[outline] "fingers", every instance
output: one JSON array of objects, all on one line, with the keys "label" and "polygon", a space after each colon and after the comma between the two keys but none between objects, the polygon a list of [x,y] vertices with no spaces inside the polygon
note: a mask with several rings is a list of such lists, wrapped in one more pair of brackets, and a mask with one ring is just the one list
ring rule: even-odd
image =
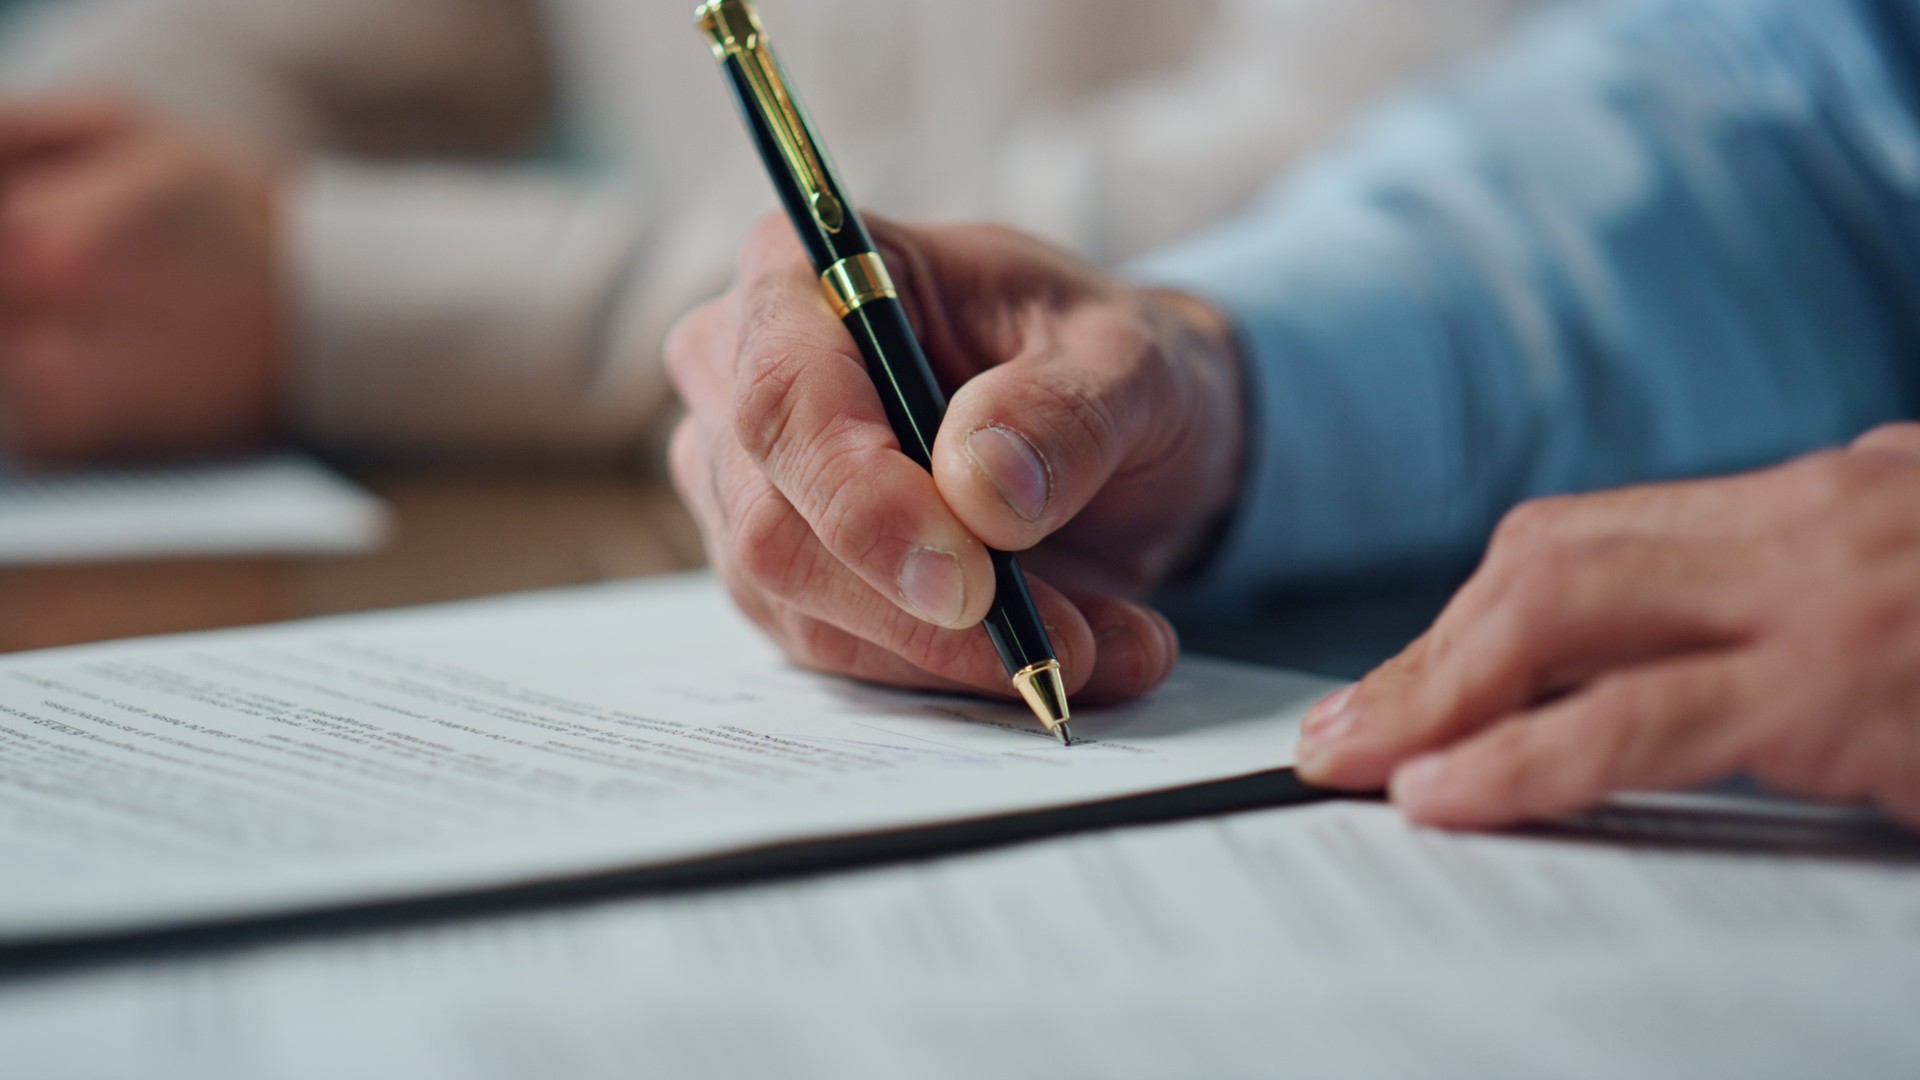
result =
[{"label": "fingers", "polygon": [[1616,537],[1572,543],[1560,541],[1513,556],[1496,556],[1459,594],[1428,633],[1360,683],[1351,694],[1309,716],[1299,749],[1301,775],[1315,783],[1352,789],[1378,789],[1402,762],[1497,722],[1608,671],[1659,658],[1732,644],[1745,637],[1757,616],[1752,558],[1718,545]]},{"label": "fingers", "polygon": [[1078,515],[1128,461],[1155,457],[1169,415],[1180,415],[1175,381],[1155,354],[1144,325],[1117,318],[1105,307],[1063,314],[1033,312],[1018,356],[975,377],[956,391],[934,447],[934,472],[940,493],[966,526],[990,546],[1008,550],[1028,549]]},{"label": "fingers", "polygon": [[[694,413],[677,428],[669,450],[674,481],[702,526],[710,562],[741,608],[804,667],[899,685],[943,689],[963,688],[1005,696],[1011,693],[1008,678],[986,635],[977,627],[954,631],[932,627],[898,610],[825,551],[806,523],[728,438],[703,431]],[[1160,615],[1140,605],[1087,593],[1065,597],[1042,581],[1029,578],[1034,598],[1061,660],[1070,693],[1087,704],[1136,696],[1163,681],[1172,668],[1179,648],[1172,626]],[[775,562],[759,564],[757,552],[780,552]]]},{"label": "fingers", "polygon": [[[977,626],[957,629],[937,627],[902,609],[838,558],[795,506],[758,471],[737,444],[722,438],[711,449],[719,518],[725,522],[725,558],[755,590],[770,598],[778,611],[791,611],[833,625],[897,653],[922,671],[981,690],[1005,692],[1007,677],[986,635]],[[1092,671],[1095,648],[1092,632],[1076,608],[1058,593],[1030,582],[1043,621],[1047,624],[1072,689],[1076,691]],[[829,668],[846,661],[832,654],[810,655],[813,642],[788,625],[781,636],[791,652],[812,667]]]},{"label": "fingers", "polygon": [[1094,637],[1094,666],[1076,698],[1076,703],[1095,705],[1131,699],[1155,688],[1170,675],[1178,658],[1179,644],[1175,629],[1163,615],[1146,606],[1092,593],[1074,593],[1069,596],[1092,629]]},{"label": "fingers", "polygon": [[1495,827],[1554,817],[1589,807],[1614,790],[1661,789],[1697,785],[1739,769],[1751,730],[1766,726],[1765,703],[1751,689],[1764,683],[1748,658],[1712,654],[1638,668],[1628,673],[1608,676],[1557,702],[1507,720],[1446,751],[1419,758],[1394,770],[1390,795],[1414,820],[1445,827]]},{"label": "fingers", "polygon": [[[744,610],[803,666],[899,684],[1010,693],[1007,674],[978,622],[993,600],[993,574],[986,547],[949,507],[930,474],[900,451],[861,355],[822,299],[818,279],[783,219],[765,220],[743,251],[733,290],[682,320],[668,337],[667,363],[690,412],[671,448],[675,481],[699,519],[713,565]],[[1034,599],[1059,656],[1071,695],[1088,702],[1134,696],[1165,679],[1177,656],[1178,642],[1167,620],[1144,607],[1092,591],[1066,595],[1029,576]],[[1128,435],[1147,431],[1146,404],[1155,397],[1140,371],[1062,364],[1063,378],[1088,380],[1087,401],[1105,396],[1131,409]],[[920,321],[939,349],[958,355],[955,342],[994,340],[983,367],[1002,358],[1003,328],[964,305],[930,305]],[[1094,335],[1083,335],[1083,349],[1136,356],[1145,349],[1138,339],[1107,346]],[[893,237],[915,251],[935,238],[895,227]],[[913,261],[919,280],[934,276],[932,260]],[[1116,469],[1110,461],[1092,472],[1091,486]],[[1001,256],[978,259],[981,268],[1006,265]],[[937,296],[937,286],[923,280],[921,292]]]},{"label": "fingers", "polygon": [[[774,219],[758,231],[741,262],[739,293],[744,325],[738,345],[732,406],[733,431],[742,449],[809,526],[829,553],[897,607],[926,622],[951,629],[972,626],[985,616],[993,595],[993,573],[985,546],[960,522],[942,500],[930,474],[902,453],[854,342],[823,301],[818,281],[785,222]],[[783,526],[763,538],[782,543],[790,537]]]}]

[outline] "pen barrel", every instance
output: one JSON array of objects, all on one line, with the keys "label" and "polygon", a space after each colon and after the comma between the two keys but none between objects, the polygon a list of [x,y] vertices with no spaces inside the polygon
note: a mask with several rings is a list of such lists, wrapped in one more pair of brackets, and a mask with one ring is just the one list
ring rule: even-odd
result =
[{"label": "pen barrel", "polygon": [[946,409],[946,399],[899,300],[890,296],[872,299],[844,316],[842,320],[858,345],[889,422],[905,454],[930,471],[933,443]]},{"label": "pen barrel", "polygon": [[[930,472],[933,443],[947,403],[899,299],[884,296],[867,302],[842,318],[861,351],[871,377],[903,452]],[[1013,554],[990,550],[996,585],[994,602],[983,625],[1008,672],[1017,672],[1055,657],[1049,639],[1036,613],[1025,579]]]},{"label": "pen barrel", "polygon": [[1039,618],[1025,579],[1013,554],[989,549],[996,580],[995,600],[983,624],[1005,668],[1010,673],[1016,673],[1056,657],[1044,625]]},{"label": "pen barrel", "polygon": [[[824,268],[848,257],[875,250],[871,237],[856,214],[847,206],[833,166],[813,135],[804,105],[785,83],[770,45],[762,43],[758,54],[729,54],[721,64],[736,104],[785,211],[816,267]],[[781,86],[781,98],[794,119],[782,129],[782,119],[763,105],[770,76]],[[789,162],[795,140],[804,140],[814,167],[798,175]],[[823,217],[821,212],[822,198],[836,211]]]},{"label": "pen barrel", "polygon": [[[933,442],[946,410],[946,400],[866,229],[844,195],[831,162],[748,0],[707,0],[696,13],[725,72],[731,92],[785,210],[861,352],[903,452],[931,472]],[[984,625],[1008,672],[1018,685],[1028,668],[1056,659],[1018,564],[1010,553],[993,551],[996,595]],[[1049,727],[1065,716],[1063,712],[1049,720]]]}]

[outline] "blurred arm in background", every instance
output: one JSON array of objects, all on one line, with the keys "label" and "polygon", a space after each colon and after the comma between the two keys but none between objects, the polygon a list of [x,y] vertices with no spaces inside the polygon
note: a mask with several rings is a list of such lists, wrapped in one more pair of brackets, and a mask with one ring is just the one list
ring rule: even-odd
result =
[{"label": "blurred arm in background", "polygon": [[[64,160],[67,173],[118,168],[115,153],[74,153],[0,167],[0,251],[34,229],[89,233],[106,276],[184,283],[179,267],[200,260],[210,283],[196,303],[176,305],[166,334],[120,290],[106,289],[80,322],[124,328],[42,359],[41,370],[91,370],[66,389],[86,401],[66,411],[24,405],[41,423],[14,429],[15,447],[72,457],[194,449],[281,434],[360,451],[650,454],[670,405],[658,345],[675,315],[722,287],[744,226],[771,201],[681,0],[100,0],[52,5],[0,54],[0,82],[19,90],[105,86],[141,105],[118,130],[172,146],[170,167],[81,222],[79,212],[23,207],[29,177]],[[1399,81],[1488,37],[1526,0],[945,0],[816,0],[776,14],[781,46],[863,199],[898,214],[1009,219],[1104,260],[1132,256],[1231,212],[1279,168]],[[196,198],[253,223],[224,245],[192,242],[190,230],[153,227]],[[537,163],[533,148],[567,134],[572,160]],[[843,27],[862,25],[869,44],[850,62]],[[0,399],[24,404],[36,389],[0,386]]]},{"label": "blurred arm in background", "polygon": [[[274,432],[361,450],[563,448],[605,452],[637,441],[666,397],[647,348],[618,349],[601,339],[635,241],[631,214],[570,176],[515,167],[546,129],[553,94],[537,10],[522,0],[125,0],[51,7],[15,41],[2,69],[14,87],[99,87],[141,104],[109,135],[10,169],[4,196],[10,250],[35,242],[79,249],[97,278],[180,284],[190,262],[228,279],[176,313],[170,333],[142,314],[131,289],[107,287],[88,309],[61,313],[76,343],[7,364],[65,373],[64,395],[45,394],[46,379],[8,395],[35,420],[14,425],[16,448],[37,457],[87,457],[223,447]],[[188,203],[216,205],[226,212],[271,201],[264,225],[213,252],[193,228],[161,228]],[[100,175],[115,194],[88,207],[28,198],[34,175],[56,192],[78,175]],[[171,164],[129,181],[120,143],[136,140],[171,144]],[[271,367],[272,398],[227,392],[227,383],[259,383]],[[122,325],[113,341],[77,328]],[[271,333],[233,331],[263,321]],[[245,179],[216,186],[213,174]]]}]

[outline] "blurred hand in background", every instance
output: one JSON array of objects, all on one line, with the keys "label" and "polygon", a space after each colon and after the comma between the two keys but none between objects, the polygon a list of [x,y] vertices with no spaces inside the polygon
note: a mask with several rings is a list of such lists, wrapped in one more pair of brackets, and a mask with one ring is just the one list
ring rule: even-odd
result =
[{"label": "blurred hand in background", "polygon": [[219,451],[259,443],[275,429],[285,338],[278,281],[275,169],[266,157],[163,122],[151,114],[98,97],[71,96],[31,101],[0,101],[0,453],[28,464],[68,463],[115,457]]}]

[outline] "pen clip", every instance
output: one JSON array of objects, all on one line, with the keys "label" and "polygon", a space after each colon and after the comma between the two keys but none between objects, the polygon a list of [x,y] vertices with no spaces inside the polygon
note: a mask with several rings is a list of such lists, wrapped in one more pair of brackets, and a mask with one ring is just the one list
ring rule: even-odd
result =
[{"label": "pen clip", "polygon": [[749,0],[708,0],[695,11],[699,24],[712,40],[712,49],[717,59],[737,58],[763,117],[771,128],[792,176],[802,188],[816,222],[829,233],[838,233],[845,224],[845,211],[834,192],[824,160],[771,51],[756,12]]}]

